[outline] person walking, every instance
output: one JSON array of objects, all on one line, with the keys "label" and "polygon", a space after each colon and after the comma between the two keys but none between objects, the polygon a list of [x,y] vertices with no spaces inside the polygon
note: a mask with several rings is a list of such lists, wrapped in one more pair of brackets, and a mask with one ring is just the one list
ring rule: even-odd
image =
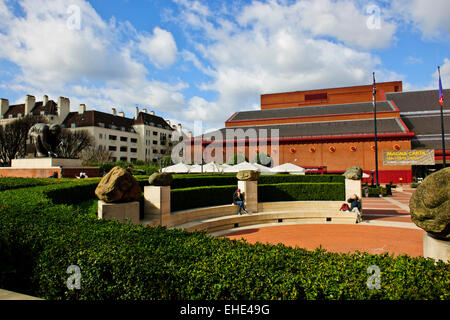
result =
[{"label": "person walking", "polygon": [[355,193],[352,197],[347,200],[348,203],[350,203],[350,211],[352,212],[356,212],[357,216],[357,218],[356,222],[362,222],[361,212],[362,210],[362,206],[361,201],[357,195]]},{"label": "person walking", "polygon": [[242,209],[245,213],[249,213],[248,212],[245,207],[244,202],[244,198],[242,194],[240,189],[237,189],[234,194],[233,197],[233,202],[235,205],[239,205],[238,215],[242,215]]}]

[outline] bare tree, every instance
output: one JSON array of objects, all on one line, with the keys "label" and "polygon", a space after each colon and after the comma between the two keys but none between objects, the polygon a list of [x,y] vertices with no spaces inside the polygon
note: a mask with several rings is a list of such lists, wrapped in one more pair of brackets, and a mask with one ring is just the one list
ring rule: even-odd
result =
[{"label": "bare tree", "polygon": [[60,136],[60,140],[61,142],[58,148],[58,156],[62,158],[73,158],[77,159],[81,157],[83,150],[90,148],[94,145],[94,139],[88,131],[84,130],[78,130],[74,131],[69,129],[63,129]]},{"label": "bare tree", "polygon": [[105,148],[103,148],[100,146],[91,146],[91,147],[84,149],[80,157],[83,161],[88,162],[102,163],[111,162],[113,157],[113,153]]},{"label": "bare tree", "polygon": [[1,164],[5,166],[10,165],[12,159],[17,158],[25,157],[26,153],[26,146],[28,135],[28,131],[34,124],[39,123],[47,123],[46,119],[40,116],[26,116],[26,117],[11,121],[3,126],[0,126],[0,160]]}]

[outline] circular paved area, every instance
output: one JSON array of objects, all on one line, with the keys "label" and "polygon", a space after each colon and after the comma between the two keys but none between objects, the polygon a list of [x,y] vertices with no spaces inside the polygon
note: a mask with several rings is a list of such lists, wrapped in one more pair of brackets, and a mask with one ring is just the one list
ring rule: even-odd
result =
[{"label": "circular paved area", "polygon": [[276,244],[280,243],[294,247],[296,246],[310,250],[314,250],[320,246],[330,252],[353,252],[357,251],[366,252],[373,254],[380,254],[386,252],[396,255],[403,254],[407,254],[414,257],[422,256],[423,251],[422,240],[423,231],[414,229],[360,225],[323,225],[294,225],[276,226],[257,228],[250,228],[230,233],[225,236],[231,239],[239,239],[243,238],[252,243],[258,242]]},{"label": "circular paved area", "polygon": [[412,194],[413,190],[405,186],[402,190],[393,190],[393,196],[382,198],[363,198],[363,218],[365,222],[355,225],[324,224],[312,225],[282,225],[263,227],[249,227],[220,234],[232,239],[239,239],[243,238],[252,244],[257,242],[277,244],[282,243],[289,246],[296,246],[312,250],[320,246],[330,252],[353,252],[358,251],[379,254],[386,252],[396,255],[405,254],[415,257],[423,255],[422,235],[424,231],[416,227],[411,221],[409,211],[409,200]]}]

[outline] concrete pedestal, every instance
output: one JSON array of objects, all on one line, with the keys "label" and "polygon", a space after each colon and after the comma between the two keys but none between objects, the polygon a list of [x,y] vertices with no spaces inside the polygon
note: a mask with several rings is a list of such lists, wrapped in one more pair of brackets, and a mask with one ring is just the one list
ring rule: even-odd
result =
[{"label": "concrete pedestal", "polygon": [[103,201],[99,200],[98,203],[98,219],[111,220],[117,220],[123,222],[130,220],[134,224],[140,224],[140,211],[139,202],[135,201],[136,202],[118,203],[107,203]]},{"label": "concrete pedestal", "polygon": [[447,241],[436,239],[431,236],[425,231],[423,234],[423,253],[424,257],[428,258],[432,258],[436,260],[441,260],[445,262],[450,262],[450,241]]},{"label": "concrete pedestal", "polygon": [[345,190],[346,200],[353,196],[355,193],[361,200],[362,198],[362,182],[361,180],[357,180],[345,179]]},{"label": "concrete pedestal", "polygon": [[249,213],[254,213],[258,212],[258,188],[257,181],[238,181],[238,187],[241,191],[241,192],[244,196],[245,207]]},{"label": "concrete pedestal", "polygon": [[159,220],[161,225],[165,225],[166,221],[170,218],[171,209],[170,204],[170,193],[171,189],[170,186],[145,186],[144,189],[144,219]]}]

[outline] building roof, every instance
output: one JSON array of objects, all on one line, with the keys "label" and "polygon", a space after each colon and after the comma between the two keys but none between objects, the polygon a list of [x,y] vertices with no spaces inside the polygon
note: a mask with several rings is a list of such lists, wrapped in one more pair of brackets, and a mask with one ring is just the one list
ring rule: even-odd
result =
[{"label": "building roof", "polygon": [[93,126],[121,130],[121,128],[125,128],[125,130],[130,132],[134,132],[133,125],[135,120],[120,116],[94,110],[84,111],[83,115],[76,112],[70,112],[64,121],[63,125],[68,128],[72,127],[74,125],[77,127],[89,127]]},{"label": "building roof", "polygon": [[[58,113],[58,106],[56,102],[50,99],[44,107],[42,101],[38,102],[36,102],[31,111],[32,114],[38,116],[36,115],[41,115],[41,112],[44,111],[46,115],[57,115]],[[8,109],[4,115],[2,116],[6,119],[10,117],[12,115],[13,118],[17,118],[20,113],[23,117],[25,113],[25,104],[17,104],[15,105],[10,105]]]},{"label": "building roof", "polygon": [[142,112],[139,112],[137,119],[133,123],[137,125],[141,125],[143,124],[151,126],[158,127],[168,130],[174,130],[163,118],[158,116]]},{"label": "building roof", "polygon": [[68,128],[72,127],[74,125],[77,127],[88,127],[93,126],[117,129],[125,128],[126,131],[135,132],[133,125],[145,124],[150,126],[159,127],[168,130],[173,130],[171,126],[161,117],[140,112],[137,120],[121,116],[94,110],[90,110],[80,114],[77,112],[70,112],[62,124]]},{"label": "building roof", "polygon": [[[373,113],[373,104],[370,102],[365,102],[363,103],[356,103],[333,105],[312,106],[306,107],[296,107],[277,109],[270,109],[238,112],[230,118],[227,122],[247,120],[255,120],[279,118],[302,117],[314,116],[331,115],[356,114],[357,113]],[[377,112],[388,111],[397,111],[388,101],[377,102]]]},{"label": "building roof", "polygon": [[[428,110],[440,110],[440,105],[438,101],[438,90],[425,90],[421,91],[402,92],[392,93],[385,93],[386,99],[391,100],[394,102],[401,112],[427,111]],[[450,89],[444,89],[444,100],[447,105],[450,105]]]},{"label": "building roof", "polygon": [[[247,129],[256,129],[256,134],[259,139],[260,129],[266,129],[268,139],[271,135],[270,129],[279,129],[279,134],[280,138],[288,138],[293,137],[306,138],[310,137],[317,138],[323,137],[342,136],[369,135],[373,135],[374,129],[374,124],[372,119],[365,119],[361,120],[353,120],[331,121],[307,123],[283,124],[276,125],[258,126],[234,128],[225,128],[218,130],[222,135],[223,139],[214,138],[217,140],[228,140],[226,134],[226,130],[231,130],[242,129],[248,133]],[[396,118],[381,118],[377,120],[377,134],[402,134],[411,136],[411,132],[404,126],[400,119]],[[204,134],[204,139],[207,140],[218,132],[216,131]]]}]

